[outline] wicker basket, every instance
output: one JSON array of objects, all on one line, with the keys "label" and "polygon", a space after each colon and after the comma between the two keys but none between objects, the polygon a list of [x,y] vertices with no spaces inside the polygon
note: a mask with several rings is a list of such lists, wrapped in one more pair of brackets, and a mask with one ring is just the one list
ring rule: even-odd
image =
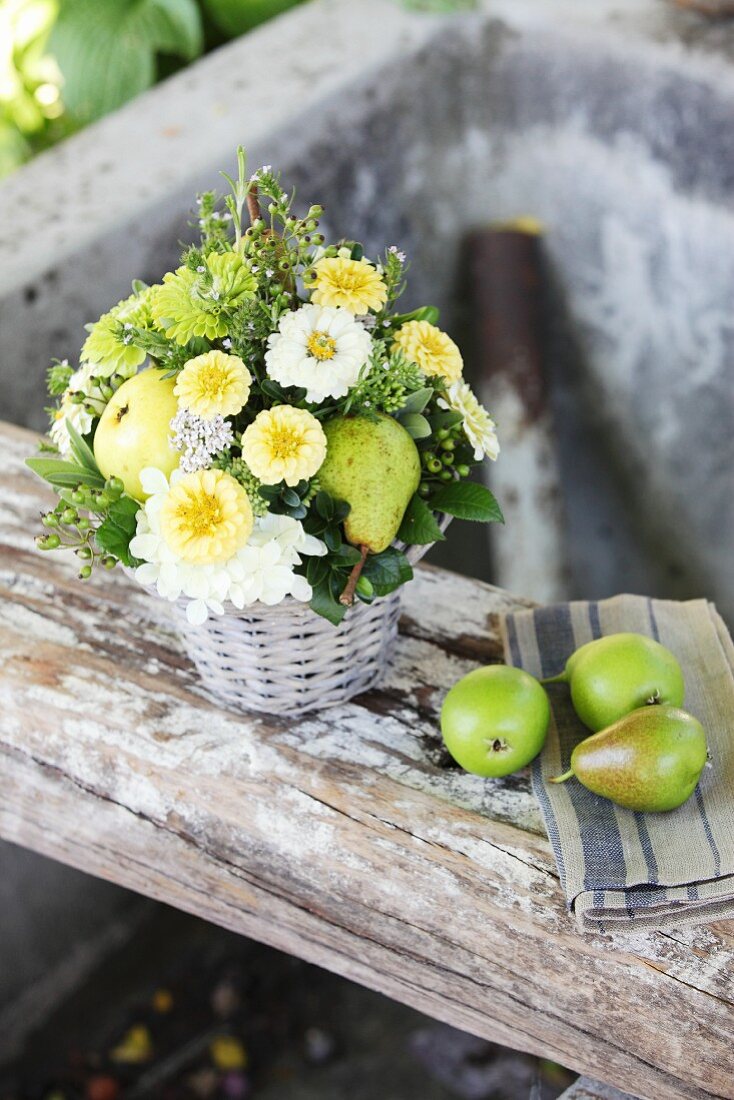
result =
[{"label": "wicker basket", "polygon": [[[340,704],[378,683],[389,665],[400,613],[400,589],[368,605],[357,601],[337,628],[303,604],[290,598],[271,608],[257,603],[239,612],[232,610],[221,616],[210,616],[202,625],[194,627],[186,621],[184,601],[172,605],[187,652],[199,674],[203,688],[212,699],[233,709],[291,716]],[[414,546],[406,552],[413,565],[426,553],[428,546]],[[444,517],[442,527],[447,526],[449,517]]]}]

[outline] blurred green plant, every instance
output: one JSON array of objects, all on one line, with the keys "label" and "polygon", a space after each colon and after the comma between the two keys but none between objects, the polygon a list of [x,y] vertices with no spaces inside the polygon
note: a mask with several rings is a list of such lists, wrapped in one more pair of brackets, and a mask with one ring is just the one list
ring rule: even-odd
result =
[{"label": "blurred green plant", "polygon": [[0,178],[31,156],[83,126],[113,110],[196,57],[293,6],[302,0],[0,0]]}]

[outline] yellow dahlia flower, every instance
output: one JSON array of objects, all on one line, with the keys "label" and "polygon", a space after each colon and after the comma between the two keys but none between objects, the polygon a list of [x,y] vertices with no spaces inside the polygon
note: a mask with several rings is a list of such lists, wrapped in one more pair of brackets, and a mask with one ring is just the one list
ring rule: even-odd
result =
[{"label": "yellow dahlia flower", "polygon": [[453,340],[444,332],[429,322],[412,320],[403,324],[395,335],[393,350],[401,350],[407,359],[415,364],[429,376],[440,376],[452,383],[461,377],[463,369],[463,361],[459,349]]},{"label": "yellow dahlia flower", "polygon": [[231,475],[221,470],[209,469],[184,475],[172,485],[162,504],[160,512],[160,533],[171,551],[182,560],[194,564],[210,564],[227,560],[246,544],[253,529],[254,518],[247,492]]},{"label": "yellow dahlia flower", "polygon": [[242,455],[250,470],[263,484],[276,484],[282,481],[291,486],[314,475],[322,464],[326,453],[326,438],[320,423],[310,412],[285,405],[280,405],[259,413],[252,424],[245,431],[242,438]]},{"label": "yellow dahlia flower", "polygon": [[364,314],[371,310],[378,312],[387,300],[387,288],[382,278],[373,265],[365,259],[357,260],[340,256],[323,258],[314,265],[312,281],[308,284],[313,304],[329,307],[342,307],[354,314]]},{"label": "yellow dahlia flower", "polygon": [[240,357],[215,350],[189,359],[177,377],[174,389],[180,408],[186,408],[206,420],[218,415],[226,417],[237,414],[246,404],[250,391],[251,375]]}]

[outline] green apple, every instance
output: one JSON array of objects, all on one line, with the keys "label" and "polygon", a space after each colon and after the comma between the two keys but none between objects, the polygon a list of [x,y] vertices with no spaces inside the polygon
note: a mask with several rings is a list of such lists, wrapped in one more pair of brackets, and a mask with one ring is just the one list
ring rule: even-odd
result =
[{"label": "green apple", "polygon": [[149,368],[123,383],[114,394],[101,416],[94,438],[94,454],[101,473],[107,478],[115,476],[121,479],[127,494],[141,501],[146,499],[139,476],[142,469],[151,466],[161,470],[167,477],[178,465],[180,455],[170,444],[170,422],[179,409],[174,392],[175,378],[165,378],[163,369]]},{"label": "green apple", "polygon": [[500,777],[516,771],[528,764],[540,751],[545,741],[550,717],[550,706],[546,693],[538,681],[523,670],[503,665],[494,665],[477,669],[465,676],[450,689],[443,704],[441,715],[441,730],[446,747],[457,763],[467,771],[485,777]]}]

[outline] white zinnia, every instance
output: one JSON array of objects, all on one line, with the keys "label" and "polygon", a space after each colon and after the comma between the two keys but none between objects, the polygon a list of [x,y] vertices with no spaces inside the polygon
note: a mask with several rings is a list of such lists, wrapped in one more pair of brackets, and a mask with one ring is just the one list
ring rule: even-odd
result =
[{"label": "white zinnia", "polygon": [[439,399],[439,404],[444,408],[448,408],[462,415],[464,431],[474,450],[474,458],[478,461],[485,457],[495,461],[500,453],[500,448],[495,425],[488,412],[479,402],[468,384],[461,379],[450,385],[446,392],[447,400]]},{"label": "white zinnia", "polygon": [[307,401],[317,403],[329,398],[339,398],[345,396],[358,379],[362,369],[368,361],[372,350],[372,339],[362,324],[346,309],[339,307],[325,307],[307,303],[296,311],[288,311],[281,316],[278,332],[270,335],[265,359],[267,374],[281,385],[305,388]]},{"label": "white zinnia", "polygon": [[[293,567],[301,562],[301,554],[321,556],[327,552],[324,543],[305,532],[300,522],[290,517],[268,514],[255,520],[255,526],[248,543],[227,561],[203,565],[187,563],[174,554],[160,533],[160,510],[169,490],[169,484],[162,472],[154,468],[145,468],[140,476],[144,491],[150,494],[138,513],[136,534],[130,544],[130,553],[144,562],[134,570],[136,578],[143,586],[155,586],[160,596],[170,601],[187,597],[186,614],[191,625],[203,624],[210,612],[222,615],[227,599],[238,609],[258,601],[272,606],[289,596],[308,603],[313,591],[305,578],[295,573]],[[172,472],[170,485],[175,485],[182,475],[180,469]]]},{"label": "white zinnia", "polygon": [[91,363],[85,363],[71,375],[68,386],[54,415],[53,422],[49,430],[49,435],[58,448],[60,453],[65,457],[71,455],[71,443],[67,426],[67,419],[81,436],[91,432],[95,417],[82,404],[73,401],[72,396],[78,392],[94,401],[96,407],[101,405],[98,417],[106,404],[97,386],[92,386],[91,377],[96,369]]}]

